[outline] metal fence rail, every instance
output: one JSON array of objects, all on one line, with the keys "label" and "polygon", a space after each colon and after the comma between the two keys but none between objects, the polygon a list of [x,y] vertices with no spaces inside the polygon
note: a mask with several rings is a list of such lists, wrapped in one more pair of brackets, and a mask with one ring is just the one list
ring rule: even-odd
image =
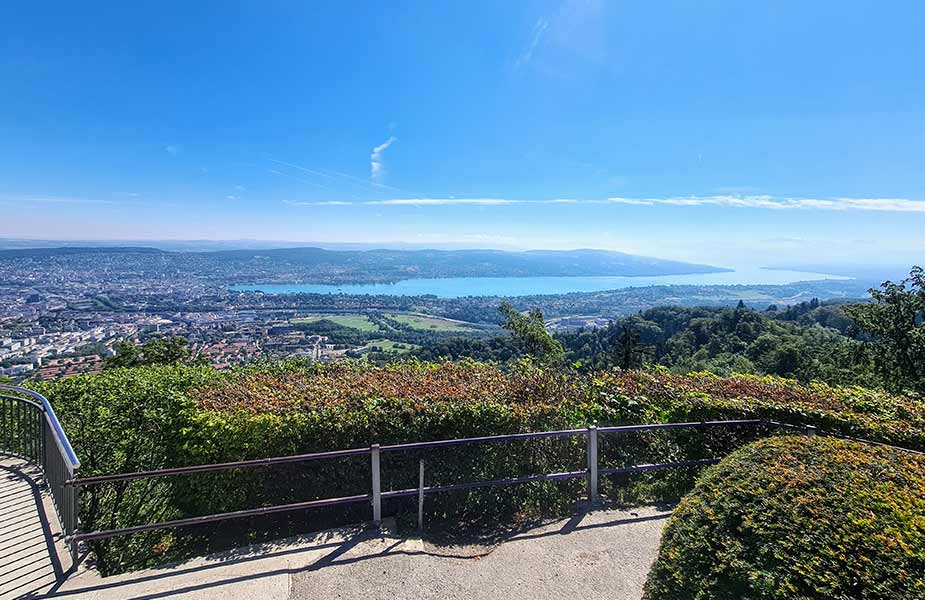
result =
[{"label": "metal fence rail", "polygon": [[[727,429],[754,428],[757,433],[781,429],[812,435],[817,433],[816,428],[764,420],[734,420],[599,427],[454,439],[368,447],[250,460],[78,478],[80,463],[50,404],[38,393],[19,387],[0,385],[0,453],[20,458],[41,468],[72,556],[76,562],[78,544],[158,530],[179,528],[236,519],[294,512],[325,507],[369,503],[375,524],[382,519],[382,499],[418,497],[418,527],[423,528],[423,506],[426,495],[533,483],[586,479],[588,501],[595,504],[599,499],[600,477],[715,464],[722,459],[717,457],[617,466],[599,465],[599,448],[601,441],[632,433],[674,430]],[[369,493],[311,500],[138,525],[124,528],[83,532],[79,530],[79,501],[81,490],[91,486],[140,480],[148,480],[193,474],[264,468],[276,465],[306,463],[369,455]],[[425,460],[419,460],[418,487],[382,491],[381,455],[403,452],[428,451],[457,446],[487,444],[555,438],[570,438],[585,437],[584,457],[587,463],[584,469],[427,486],[425,482]],[[819,431],[818,433],[883,446],[887,444]],[[911,452],[916,451],[889,446]]]},{"label": "metal fence rail", "polygon": [[[420,516],[425,495],[540,482],[587,479],[589,501],[595,502],[599,500],[598,488],[600,476],[715,464],[721,459],[715,458],[608,468],[598,468],[598,437],[648,431],[718,428],[777,428],[777,424],[759,420],[740,420],[639,425],[550,431],[455,439],[369,447],[251,460],[72,479],[65,482],[66,486],[76,489],[103,484],[201,473],[262,468],[280,464],[302,463],[365,455],[370,455],[370,493],[364,494],[315,500],[145,524],[125,528],[76,533],[71,540],[76,543],[93,541],[163,529],[180,528],[234,519],[300,511],[328,506],[367,503],[371,506],[372,521],[378,524],[382,517],[381,507],[383,500],[418,496]],[[424,486],[424,464],[421,460],[421,475],[418,488],[382,491],[380,458],[383,453],[426,450],[455,446],[577,436],[587,439],[587,468],[583,470],[529,475],[518,477],[430,486]]]},{"label": "metal fence rail", "polygon": [[80,463],[50,404],[41,394],[20,387],[0,385],[0,453],[21,458],[41,468],[66,539],[71,540],[70,547],[72,559],[76,560],[76,544],[73,540],[78,528],[78,491],[67,483],[77,476]]}]

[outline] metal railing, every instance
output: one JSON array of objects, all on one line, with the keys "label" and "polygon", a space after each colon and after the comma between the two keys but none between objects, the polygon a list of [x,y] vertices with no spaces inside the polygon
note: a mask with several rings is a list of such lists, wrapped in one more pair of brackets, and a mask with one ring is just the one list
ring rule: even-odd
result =
[{"label": "metal railing", "polygon": [[[0,385],[0,453],[23,459],[41,469],[75,564],[79,544],[157,530],[181,528],[234,519],[288,513],[326,507],[368,503],[374,524],[382,520],[382,500],[418,497],[418,527],[423,529],[423,507],[427,495],[533,483],[586,479],[588,500],[592,505],[600,500],[599,486],[601,477],[716,464],[722,457],[617,466],[600,465],[599,446],[602,440],[634,433],[684,429],[753,428],[758,433],[783,429],[812,436],[817,434],[817,428],[765,420],[736,420],[599,427],[455,439],[368,447],[250,460],[89,477],[78,477],[80,463],[49,402],[39,393],[20,387]],[[255,469],[287,464],[300,464],[369,455],[369,493],[319,499],[143,524],[130,527],[81,532],[79,528],[79,501],[82,488],[104,484],[156,479],[200,473]],[[402,452],[429,451],[457,446],[575,437],[584,437],[585,469],[427,486],[425,460],[419,460],[418,487],[382,491],[382,456]],[[886,444],[819,431],[822,434],[882,446]],[[889,446],[911,452],[917,451]]]},{"label": "metal railing", "polygon": [[77,478],[80,463],[49,402],[41,395],[33,391],[16,386],[0,385],[0,453],[23,459],[41,469],[65,537],[68,541],[72,559],[76,560],[77,547],[74,538],[78,528],[78,490],[67,483]]},{"label": "metal railing", "polygon": [[[593,504],[600,500],[599,486],[601,477],[716,464],[722,457],[617,466],[600,465],[599,449],[600,440],[634,433],[684,429],[754,428],[756,432],[784,429],[815,436],[816,428],[763,420],[735,420],[635,425],[562,430],[443,440],[348,449],[278,457],[88,477],[78,477],[80,464],[49,402],[38,393],[19,387],[0,385],[0,452],[23,459],[41,468],[72,556],[76,562],[78,544],[158,530],[181,528],[235,519],[304,511],[317,508],[368,503],[374,524],[382,520],[382,500],[418,497],[418,527],[423,529],[423,505],[427,495],[533,483],[586,479],[588,501]],[[193,474],[264,468],[276,465],[308,463],[369,455],[369,493],[319,499],[143,524],[130,527],[83,532],[79,530],[79,500],[82,489],[103,484],[156,479]],[[419,461],[418,487],[382,491],[382,456],[401,452],[430,451],[449,447],[557,438],[569,439],[584,436],[585,469],[427,486],[424,459]]]},{"label": "metal railing", "polygon": [[[158,530],[181,528],[235,519],[301,511],[324,507],[368,503],[374,524],[382,520],[382,502],[389,499],[418,497],[419,528],[423,526],[423,504],[426,495],[539,482],[586,479],[588,499],[592,504],[599,501],[599,481],[602,476],[634,473],[676,468],[702,466],[720,462],[720,457],[692,460],[599,468],[598,444],[600,436],[614,436],[637,432],[682,429],[735,428],[777,429],[780,424],[762,420],[718,421],[601,427],[468,438],[369,447],[251,460],[72,479],[64,483],[75,490],[92,486],[143,479],[153,479],[200,473],[262,468],[280,464],[307,463],[348,457],[369,456],[370,474],[369,493],[321,499],[199,516],[121,528],[73,534],[72,543],[88,542]],[[381,458],[383,454],[434,449],[455,446],[548,438],[586,437],[586,469],[425,487],[425,465],[421,459],[418,487],[383,491],[381,483]]]}]

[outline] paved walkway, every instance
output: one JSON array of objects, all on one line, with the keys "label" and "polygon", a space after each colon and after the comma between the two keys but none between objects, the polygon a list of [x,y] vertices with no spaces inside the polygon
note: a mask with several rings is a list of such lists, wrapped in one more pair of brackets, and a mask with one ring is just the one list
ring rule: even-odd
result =
[{"label": "paved walkway", "polygon": [[48,495],[41,486],[40,472],[29,464],[17,459],[0,458],[0,599],[27,598],[35,597],[55,590],[64,581],[64,572],[72,566],[64,545],[58,519]]},{"label": "paved walkway", "polygon": [[630,513],[621,511],[598,511],[557,522],[517,535],[492,549],[434,547],[419,540],[382,539],[335,551],[304,569],[293,572],[289,598],[303,600],[319,598],[369,600],[455,599],[464,600],[503,599],[507,600],[578,599],[636,600],[642,597],[642,588],[657,551],[667,513],[647,508]]},{"label": "paved walkway", "polygon": [[190,600],[290,600],[326,598],[375,600],[432,599],[487,599],[600,598],[630,600],[641,598],[642,585],[655,555],[668,512],[645,507],[630,511],[596,510],[521,533],[494,547],[474,546],[449,547],[397,536],[393,523],[387,521],[381,531],[350,527],[233,550],[166,567],[102,578],[93,570],[81,567],[65,578],[71,566],[48,497],[35,482],[36,473],[21,462],[0,460],[0,600],[24,598],[67,598],[93,600],[148,600],[171,598]]}]

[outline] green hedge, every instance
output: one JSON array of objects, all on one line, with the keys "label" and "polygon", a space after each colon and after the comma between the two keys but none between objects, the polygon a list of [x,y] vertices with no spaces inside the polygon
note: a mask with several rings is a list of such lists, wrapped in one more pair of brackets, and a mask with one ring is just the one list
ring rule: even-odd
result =
[{"label": "green hedge", "polygon": [[665,529],[658,558],[646,583],[645,600],[800,600],[863,599],[908,600],[925,598],[925,457],[916,453],[829,438],[788,436],[762,440],[742,448],[705,473],[692,492],[678,506]]},{"label": "green hedge", "polygon": [[[172,467],[182,463],[193,416],[198,410],[186,391],[218,380],[222,374],[208,367],[159,366],[107,370],[100,373],[47,382],[34,383],[31,387],[49,399],[81,463],[78,476],[85,477]],[[111,484],[81,489],[80,528],[87,531],[128,527],[147,521],[163,521],[184,516],[177,506],[168,479]],[[91,545],[98,567],[105,575],[129,566],[156,563],[169,546],[170,532],[160,531]]]},{"label": "green hedge", "polygon": [[[346,364],[319,367],[294,362],[257,365],[223,373],[204,367],[148,367],[112,370],[36,386],[51,399],[82,461],[81,475],[87,476],[386,444],[604,425],[761,417],[816,425],[864,437],[921,447],[924,409],[918,401],[855,388],[804,385],[776,378],[693,376],[679,377],[660,371],[580,373],[547,370],[524,363],[508,369],[472,362],[441,364],[414,363],[383,368]],[[81,512],[84,529],[110,529],[154,521],[368,492],[369,458],[360,458],[99,486],[85,490]],[[383,455],[383,489],[403,489],[417,486],[417,460],[425,458],[428,486],[584,468],[584,440],[577,438],[459,447],[437,451]],[[428,497],[428,520],[492,525],[571,510],[584,485],[579,480]],[[601,437],[601,467],[724,456],[755,436],[752,430],[677,431]],[[212,529],[156,532],[94,544],[93,549],[104,573],[151,564],[219,542]],[[636,476],[603,480],[602,491],[610,498],[628,502],[676,500],[692,487],[697,469]],[[299,522],[245,523],[252,530],[265,529],[268,535],[368,519],[368,506],[316,512]],[[384,508],[393,515],[410,507],[395,501]]]}]

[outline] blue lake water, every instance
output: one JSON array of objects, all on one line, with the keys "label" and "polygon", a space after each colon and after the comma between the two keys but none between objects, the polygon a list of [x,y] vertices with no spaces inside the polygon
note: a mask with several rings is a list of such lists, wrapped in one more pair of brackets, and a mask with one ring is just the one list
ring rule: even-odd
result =
[{"label": "blue lake water", "polygon": [[311,284],[263,284],[230,286],[233,291],[260,291],[271,294],[304,293],[371,295],[432,295],[443,298],[453,298],[469,296],[498,296],[507,297],[546,294],[560,294],[574,292],[588,292],[660,285],[778,285],[801,281],[846,280],[851,278],[840,276],[798,271],[763,269],[757,268],[718,273],[640,277],[602,276],[584,277],[474,277],[431,279],[409,279],[390,284],[359,284],[337,285]]}]

